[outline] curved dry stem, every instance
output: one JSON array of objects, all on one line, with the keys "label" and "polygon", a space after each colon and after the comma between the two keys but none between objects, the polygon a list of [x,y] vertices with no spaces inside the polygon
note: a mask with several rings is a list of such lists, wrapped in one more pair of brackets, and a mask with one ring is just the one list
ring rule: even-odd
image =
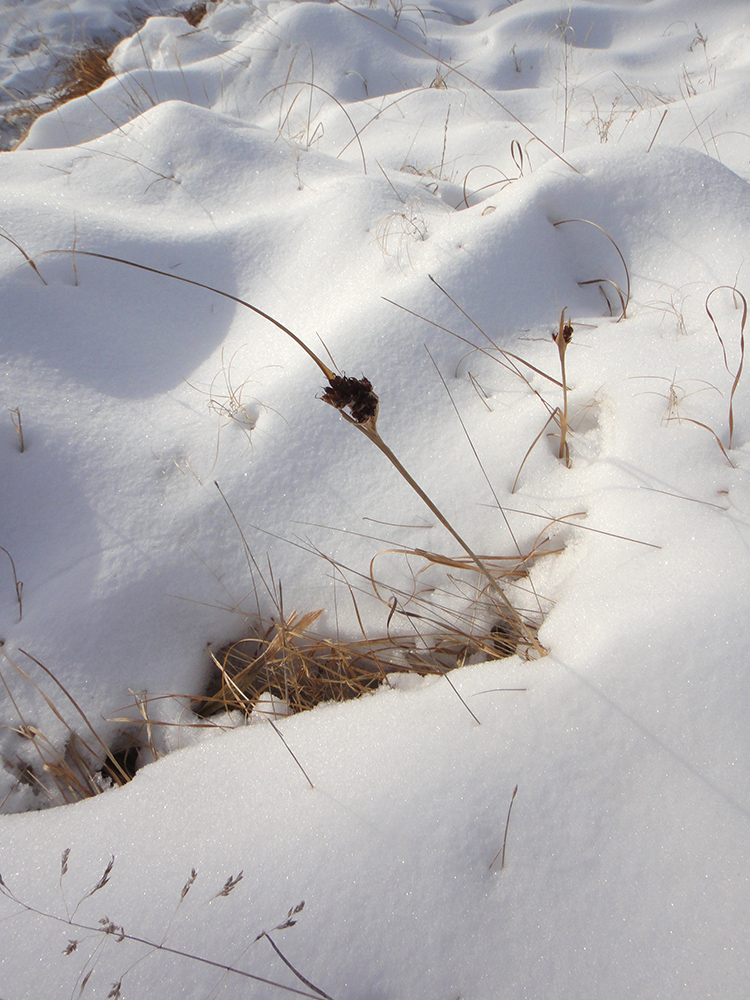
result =
[{"label": "curved dry stem", "polygon": [[511,183],[517,178],[508,177],[501,169],[489,164],[477,164],[468,170],[463,180],[462,191],[463,196],[461,200],[469,209],[467,185],[469,177],[473,171],[480,169],[494,170],[501,175],[501,180],[486,184],[470,193],[475,195],[483,191],[496,186],[506,186]]},{"label": "curved dry stem", "polygon": [[45,251],[40,255],[70,253],[115,262],[197,287],[211,292],[236,303],[250,310],[268,321],[288,336],[307,353],[329,380],[333,378],[335,373],[295,334],[280,322],[259,308],[236,296],[208,284],[115,256],[96,252],[73,249],[57,249]]},{"label": "curved dry stem", "polygon": [[[321,86],[309,81],[287,81],[283,84],[278,86],[267,92],[265,97],[289,86],[296,86],[309,87],[313,90],[318,90],[335,103],[346,117],[354,133],[354,137],[351,141],[356,141],[359,147],[363,165],[363,172],[367,175],[367,168],[364,150],[355,125],[351,117],[346,109],[338,99],[330,92]],[[292,109],[292,108],[290,107],[284,120],[285,123]],[[344,149],[349,148],[350,142]],[[340,156],[343,150],[338,155]]]},{"label": "curved dry stem", "polygon": [[8,242],[18,250],[45,286],[47,283],[39,271],[34,261],[16,240],[8,234],[4,232],[0,232],[0,237]]},{"label": "curved dry stem", "polygon": [[624,305],[622,318],[626,318],[626,309],[630,299],[631,284],[629,272],[625,259],[617,244],[605,229],[591,220],[579,218],[561,220],[551,224],[555,227],[561,225],[575,222],[590,225],[602,232],[612,245],[617,253],[624,267],[626,278],[625,305]]},{"label": "curved dry stem", "polygon": [[522,471],[525,464],[531,453],[553,419],[560,419],[560,412],[559,408],[555,408],[528,449],[520,465],[511,490],[511,494],[515,493],[520,477]]},{"label": "curved dry stem", "polygon": [[668,423],[673,421],[684,422],[682,421],[688,422],[707,430],[715,439],[722,453],[731,467],[735,468],[734,464],[729,457],[720,439],[713,429],[706,424],[691,418],[675,416],[667,418]]},{"label": "curved dry stem", "polygon": [[610,311],[610,315],[612,315],[612,308],[608,298],[601,286],[608,283],[614,287],[618,294],[622,311],[620,319],[626,318],[626,306],[624,294],[619,285],[613,279],[603,278],[601,279],[591,279],[584,281],[578,282],[579,286],[585,286],[594,284],[598,284],[608,304]]}]

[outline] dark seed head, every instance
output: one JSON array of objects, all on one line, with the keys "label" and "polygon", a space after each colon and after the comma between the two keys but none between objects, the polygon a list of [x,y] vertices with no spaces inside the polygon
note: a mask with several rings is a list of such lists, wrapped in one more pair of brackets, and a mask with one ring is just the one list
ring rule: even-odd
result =
[{"label": "dark seed head", "polygon": [[365,377],[358,379],[341,375],[333,375],[329,380],[329,386],[325,388],[321,398],[330,405],[342,411],[348,407],[352,418],[355,422],[362,424],[377,417],[379,402],[378,396],[374,393],[371,382]]}]

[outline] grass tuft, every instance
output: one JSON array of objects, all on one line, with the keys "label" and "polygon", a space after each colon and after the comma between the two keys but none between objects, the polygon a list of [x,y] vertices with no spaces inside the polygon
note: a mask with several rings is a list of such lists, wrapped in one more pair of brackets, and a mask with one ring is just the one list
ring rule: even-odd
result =
[{"label": "grass tuft", "polygon": [[62,68],[62,82],[53,106],[62,104],[97,90],[108,79],[115,75],[108,61],[113,46],[108,46],[97,40],[90,46],[75,53]]}]

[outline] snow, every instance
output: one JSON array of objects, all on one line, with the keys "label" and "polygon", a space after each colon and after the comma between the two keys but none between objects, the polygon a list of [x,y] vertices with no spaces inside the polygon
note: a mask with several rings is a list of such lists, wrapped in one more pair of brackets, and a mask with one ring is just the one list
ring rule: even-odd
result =
[{"label": "snow", "polygon": [[[79,38],[123,37],[110,61],[118,73],[98,90],[38,118],[17,150],[0,155],[0,224],[39,268],[36,274],[12,242],[0,240],[1,355],[0,612],[3,646],[0,745],[0,991],[5,999],[114,993],[132,998],[281,996],[281,990],[158,948],[71,926],[109,919],[132,935],[311,993],[259,934],[265,929],[297,971],[334,999],[743,998],[747,991],[750,647],[747,382],[738,381],[742,303],[750,248],[748,6],[731,0],[440,2],[432,4],[222,1],[193,29],[163,2],[133,38],[134,4],[4,3],[0,75],[9,89],[39,88]],[[365,591],[373,557],[384,598],[410,587],[422,565],[384,549],[424,549],[456,556],[458,544],[367,439],[319,399],[325,379],[308,354],[262,317],[211,291],[112,261],[68,253],[75,245],[217,288],[268,313],[350,377],[367,376],[380,396],[379,433],[477,553],[513,556],[515,539],[526,552],[540,533],[563,551],[536,562],[530,578],[545,613],[538,636],[549,655],[470,664],[444,678],[398,675],[367,697],[278,719],[223,717],[208,731],[176,695],[201,694],[213,667],[206,651],[242,636],[257,603],[273,612],[257,574],[271,569],[288,611],[324,610],[315,630],[352,639],[362,636],[344,576],[352,585],[367,634],[384,635],[390,608]],[[38,762],[28,727],[63,753],[73,731],[93,740],[63,688],[110,746],[145,696],[157,755],[129,784],[71,805],[19,775]],[[564,306],[575,328],[567,353],[571,468],[544,433],[515,480],[526,452],[563,394],[526,368],[530,386],[502,366],[496,346],[559,378],[555,332]],[[449,610],[464,612],[470,576],[432,566],[417,578]],[[535,610],[527,584],[507,591],[528,616]],[[295,926],[273,931],[304,898]],[[624,319],[615,285],[631,293]],[[709,301],[727,356],[704,308]],[[10,559],[23,586],[21,611]],[[251,571],[239,525],[257,564]]]}]

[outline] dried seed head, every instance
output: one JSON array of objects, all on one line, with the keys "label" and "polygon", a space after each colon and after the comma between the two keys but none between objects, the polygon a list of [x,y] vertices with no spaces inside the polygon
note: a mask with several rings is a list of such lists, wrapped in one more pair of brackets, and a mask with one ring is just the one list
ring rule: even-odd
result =
[{"label": "dried seed head", "polygon": [[565,316],[566,309],[564,308],[561,313],[558,330],[552,333],[552,339],[557,344],[558,348],[562,348],[571,342],[573,331],[573,326],[569,319],[566,323]]},{"label": "dried seed head", "polygon": [[377,419],[379,404],[379,399],[373,390],[372,383],[364,376],[360,379],[334,374],[329,379],[329,386],[323,390],[322,400],[340,410],[349,408],[351,417],[356,423],[363,424],[370,422],[374,425]]}]

